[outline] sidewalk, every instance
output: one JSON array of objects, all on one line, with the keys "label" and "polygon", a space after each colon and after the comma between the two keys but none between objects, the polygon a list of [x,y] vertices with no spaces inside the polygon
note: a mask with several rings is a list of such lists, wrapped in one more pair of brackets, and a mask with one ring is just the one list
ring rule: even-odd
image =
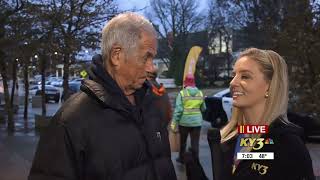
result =
[{"label": "sidewalk", "polygon": [[[15,124],[15,132],[9,135],[6,129],[6,124],[0,124],[0,180],[27,180],[27,177],[30,170],[33,158],[39,138],[39,133],[35,131],[34,120],[34,114],[41,114],[41,108],[32,108],[30,103],[28,113],[28,118],[26,122],[23,117],[23,106],[20,106],[18,113],[14,116]],[[47,114],[51,115],[55,113],[59,105],[60,104],[47,104]]]},{"label": "sidewalk", "polygon": [[[0,142],[1,140],[0,147],[0,179],[3,180],[26,180],[31,166],[32,158],[30,155],[34,156],[33,155],[35,150],[35,144],[37,143],[38,139],[38,138],[33,137],[33,138],[30,136],[26,138],[26,137],[21,136],[20,138],[18,137],[7,137],[5,138],[1,137]],[[30,138],[34,140],[30,141]]]}]

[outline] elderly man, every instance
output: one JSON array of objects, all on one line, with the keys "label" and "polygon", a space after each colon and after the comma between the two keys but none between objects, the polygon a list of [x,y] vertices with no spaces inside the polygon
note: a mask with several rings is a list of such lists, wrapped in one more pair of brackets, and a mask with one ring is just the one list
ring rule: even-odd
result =
[{"label": "elderly man", "polygon": [[157,48],[156,32],[151,24],[142,16],[132,13],[124,13],[113,18],[104,28],[102,34],[102,57],[103,63],[95,63],[89,70],[90,80],[85,80],[81,87],[82,92],[78,93],[67,100],[53,118],[49,127],[40,139],[28,180],[60,180],[64,179],[101,180],[177,180],[172,163],[166,125],[163,121],[165,114],[156,109],[156,99],[157,95],[153,93],[151,86],[146,82],[147,72],[153,71],[152,60],[156,54]]}]

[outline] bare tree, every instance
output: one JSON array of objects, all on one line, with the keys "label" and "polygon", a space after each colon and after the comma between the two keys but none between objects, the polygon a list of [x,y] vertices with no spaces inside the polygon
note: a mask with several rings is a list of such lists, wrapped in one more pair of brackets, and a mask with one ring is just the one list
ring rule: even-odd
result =
[{"label": "bare tree", "polygon": [[[231,51],[230,47],[232,38],[232,35],[233,29],[236,29],[238,25],[233,22],[229,22],[229,18],[230,14],[225,10],[223,5],[219,4],[215,1],[209,1],[208,4],[209,9],[208,12],[208,16],[206,26],[207,24],[208,33],[209,45],[211,50],[215,50],[219,49],[218,52],[214,51],[211,53],[214,53],[220,57],[224,57],[226,61],[225,61],[227,65],[227,74],[228,78],[230,76],[229,71],[231,67]],[[222,47],[226,46],[226,50],[222,51]],[[213,70],[217,70],[216,66]],[[217,74],[217,71],[212,73]],[[216,41],[218,38],[218,42]],[[212,59],[210,60],[214,60],[216,59]],[[210,56],[213,57],[215,56]]]},{"label": "bare tree", "polygon": [[[30,61],[32,55],[36,48],[37,44],[38,30],[29,24],[34,24],[35,21],[38,21],[38,18],[35,18],[34,13],[38,11],[33,8],[30,3],[25,3],[24,8],[20,11],[11,16],[10,21],[10,26],[7,26],[6,31],[7,29],[7,39],[11,39],[12,43],[7,44],[2,48],[7,51],[7,56],[14,60],[15,59],[19,61],[11,63],[15,66],[12,67],[17,67],[13,64],[20,64],[23,70],[24,88],[25,93],[24,104],[24,117],[27,121],[28,111],[28,107],[29,101],[28,103],[29,89],[29,82],[28,77]],[[15,93],[11,93],[12,96]],[[11,103],[13,100],[11,97]],[[15,76],[12,78],[15,79]]]},{"label": "bare tree", "polygon": [[8,67],[8,62],[5,61],[6,53],[3,51],[4,47],[11,43],[12,43],[10,39],[7,38],[6,33],[6,28],[10,23],[9,18],[13,15],[18,12],[22,9],[24,4],[22,0],[13,0],[9,1],[5,0],[0,0],[0,71],[3,81],[4,90],[5,106],[6,111],[8,115],[8,129],[10,132],[14,131],[13,109],[9,95],[8,84],[8,80],[7,71],[6,67]]},{"label": "bare tree", "polygon": [[[104,22],[112,17],[117,12],[117,8],[112,0],[83,0],[79,1],[73,0],[35,0],[23,3],[23,0],[16,0],[6,1],[0,0],[0,53],[0,72],[3,79],[6,109],[8,113],[8,129],[14,132],[14,126],[12,110],[12,98],[9,97],[8,84],[8,68],[10,63],[16,68],[16,61],[8,61],[4,58],[12,60],[20,59],[19,63],[23,64],[25,84],[25,117],[27,117],[28,99],[28,69],[31,57],[33,53],[38,53],[40,69],[42,76],[42,114],[46,115],[44,89],[45,79],[45,70],[47,63],[48,56],[53,54],[52,50],[57,51],[63,55],[64,71],[64,91],[68,88],[69,65],[75,61],[70,59],[83,48],[96,48],[99,44],[99,32]],[[15,53],[8,53],[7,49],[16,49]],[[13,68],[14,77],[16,77],[15,72],[15,68]],[[26,8],[21,12],[24,4]]]},{"label": "bare tree", "polygon": [[277,44],[276,49],[283,55],[284,55],[289,65],[291,91],[297,98],[292,98],[298,100],[292,104],[295,111],[300,112],[307,113],[320,119],[320,107],[319,109],[320,94],[318,90],[320,86],[320,65],[319,61],[320,55],[319,56],[320,40],[319,2],[315,2],[313,3],[308,0],[303,0],[292,3],[292,2],[283,8],[283,20],[281,24],[281,30],[277,37]]},{"label": "bare tree", "polygon": [[96,48],[99,43],[99,33],[104,22],[114,16],[117,11],[117,7],[112,0],[42,0],[40,4],[46,4],[46,13],[47,21],[51,23],[54,28],[54,31],[51,37],[51,43],[58,48],[63,57],[64,70],[63,79],[63,86],[64,92],[68,92],[68,88],[69,70],[70,64],[74,62],[73,56],[84,48]]},{"label": "bare tree", "polygon": [[[17,51],[10,51],[13,53],[6,53],[13,59],[20,59],[20,63],[21,63],[24,70],[25,97],[25,104],[24,115],[25,119],[27,118],[29,89],[28,76],[29,66],[30,62],[30,58],[34,52],[40,53],[39,56],[42,55],[45,50],[50,49],[50,45],[47,41],[52,33],[53,31],[52,24],[48,23],[45,18],[44,5],[33,3],[35,2],[27,2],[24,9],[18,13],[15,14],[10,20],[10,26],[7,28],[9,32],[7,36],[14,40],[14,43],[10,46],[6,45],[5,49],[13,49]],[[42,113],[44,116],[46,112],[44,88],[42,88]],[[15,84],[17,64],[15,60],[12,64],[13,78],[13,83]],[[41,62],[45,60],[40,57],[40,72],[42,72],[45,78],[44,71],[45,66],[42,66]],[[11,96],[14,94],[14,85],[13,87]],[[44,81],[42,81],[42,87],[44,87]],[[11,103],[13,101],[11,98]],[[29,25],[32,24],[32,26]]]},{"label": "bare tree", "polygon": [[247,45],[256,47],[265,48],[271,48],[275,35],[279,29],[281,20],[283,16],[281,8],[282,9],[284,5],[284,0],[275,1],[261,0],[240,0],[242,1],[234,0],[214,0],[215,4],[221,12],[224,17],[226,24],[239,31],[244,35],[247,40]]},{"label": "bare tree", "polygon": [[297,101],[293,104],[298,112],[303,112],[311,115],[320,117],[320,109],[318,103],[320,100],[320,95],[318,89],[320,85],[319,81],[320,73],[319,55],[318,50],[320,47],[320,31],[319,29],[320,5],[319,1],[301,0],[297,1],[281,0],[276,1],[262,0],[216,0],[218,6],[226,12],[222,14],[227,17],[227,22],[236,22],[238,30],[247,36],[241,40],[247,41],[245,48],[252,46],[265,49],[271,49],[275,50],[285,58],[289,67],[291,91]]},{"label": "bare tree", "polygon": [[202,20],[204,16],[198,11],[198,2],[191,0],[150,0],[151,10],[146,14],[153,23],[161,38],[165,45],[159,50],[164,50],[157,53],[164,57],[169,58],[170,62],[169,71],[169,76],[174,77],[177,84],[181,84],[182,74],[186,56],[188,52],[187,45],[187,39],[189,34],[196,31],[200,29],[202,25]]}]

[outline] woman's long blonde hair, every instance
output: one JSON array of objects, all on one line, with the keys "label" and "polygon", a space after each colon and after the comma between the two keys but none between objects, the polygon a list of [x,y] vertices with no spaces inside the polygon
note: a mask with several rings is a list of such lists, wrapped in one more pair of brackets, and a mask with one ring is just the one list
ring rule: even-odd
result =
[{"label": "woman's long blonde hair", "polygon": [[[242,57],[247,57],[252,60],[253,60],[259,64],[265,79],[269,84],[268,96],[263,114],[263,119],[258,122],[258,124],[265,125],[269,125],[275,120],[279,117],[284,121],[287,122],[287,118],[288,92],[288,77],[287,66],[285,60],[277,53],[271,50],[263,50],[255,48],[249,48],[241,53],[238,59]],[[229,122],[221,131],[221,142],[224,142],[232,138],[237,135],[237,126],[245,124],[244,120],[243,113],[239,108],[233,106],[232,112],[232,116]]]}]

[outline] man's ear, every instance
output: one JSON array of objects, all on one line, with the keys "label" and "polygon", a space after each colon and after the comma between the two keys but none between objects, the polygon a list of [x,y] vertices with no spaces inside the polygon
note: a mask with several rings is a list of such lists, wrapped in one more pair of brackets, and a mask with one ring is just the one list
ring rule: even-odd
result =
[{"label": "man's ear", "polygon": [[121,46],[117,45],[113,45],[111,51],[110,56],[111,54],[111,61],[110,61],[112,66],[116,66],[114,67],[120,66],[121,54],[121,50],[122,50]]}]

